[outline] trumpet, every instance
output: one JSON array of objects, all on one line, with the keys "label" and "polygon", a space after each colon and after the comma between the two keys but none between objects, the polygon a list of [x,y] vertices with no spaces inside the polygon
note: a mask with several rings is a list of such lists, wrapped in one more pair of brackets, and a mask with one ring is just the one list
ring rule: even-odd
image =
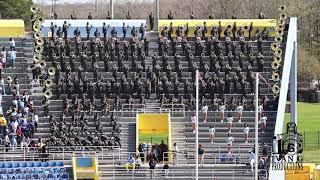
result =
[{"label": "trumpet", "polygon": [[39,11],[39,7],[34,4],[33,4],[30,9],[30,11],[34,14],[35,14]]},{"label": "trumpet", "polygon": [[56,70],[55,69],[54,67],[50,67],[48,70],[48,74],[51,76],[55,75]]},{"label": "trumpet", "polygon": [[278,84],[274,84],[272,88],[273,93],[275,94],[279,94],[280,90],[280,88]]},{"label": "trumpet", "polygon": [[49,99],[49,98],[53,97],[51,96],[53,95],[51,90],[49,89],[48,89],[44,92],[44,96]]},{"label": "trumpet", "polygon": [[278,61],[273,61],[271,64],[272,69],[274,70],[278,70],[280,67],[280,62]]},{"label": "trumpet", "polygon": [[45,83],[46,88],[47,87],[51,87],[53,85],[53,81],[51,80],[46,80]]},{"label": "trumpet", "polygon": [[282,36],[278,36],[276,37],[275,37],[274,41],[277,43],[281,43],[283,39]]},{"label": "trumpet", "polygon": [[35,55],[34,53],[33,59],[35,62],[39,62],[42,57],[40,53],[36,53]]},{"label": "trumpet", "polygon": [[277,27],[277,30],[278,36],[282,36],[283,34],[283,28],[281,28]]},{"label": "trumpet", "polygon": [[38,45],[37,45],[34,50],[34,53],[35,51],[38,55],[39,54],[43,52],[43,47]]},{"label": "trumpet", "polygon": [[279,73],[275,72],[273,72],[272,75],[272,80],[275,82],[280,80],[280,76]]},{"label": "trumpet", "polygon": [[279,19],[283,21],[287,19],[287,15],[285,13],[281,13],[280,16],[280,18]]},{"label": "trumpet", "polygon": [[46,65],[46,62],[42,60],[38,62],[40,68],[44,69]]}]

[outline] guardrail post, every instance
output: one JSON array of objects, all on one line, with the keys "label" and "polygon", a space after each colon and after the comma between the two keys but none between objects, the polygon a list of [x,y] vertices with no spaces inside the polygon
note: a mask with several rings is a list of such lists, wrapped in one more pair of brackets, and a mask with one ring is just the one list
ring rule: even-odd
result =
[{"label": "guardrail post", "polygon": [[318,149],[320,146],[319,147],[320,143],[319,145],[320,139],[319,134],[320,132],[319,129],[317,134],[318,136]]}]

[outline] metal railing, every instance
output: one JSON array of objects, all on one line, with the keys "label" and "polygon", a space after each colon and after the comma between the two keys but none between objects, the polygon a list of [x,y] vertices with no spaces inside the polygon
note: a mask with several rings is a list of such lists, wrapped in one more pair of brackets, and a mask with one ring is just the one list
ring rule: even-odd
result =
[{"label": "metal railing", "polygon": [[135,117],[137,113],[143,111],[145,108],[145,104],[122,104],[122,117]]},{"label": "metal railing", "polygon": [[171,117],[185,117],[185,104],[167,103],[169,104],[162,104],[160,108],[160,111],[167,111],[169,110]]}]

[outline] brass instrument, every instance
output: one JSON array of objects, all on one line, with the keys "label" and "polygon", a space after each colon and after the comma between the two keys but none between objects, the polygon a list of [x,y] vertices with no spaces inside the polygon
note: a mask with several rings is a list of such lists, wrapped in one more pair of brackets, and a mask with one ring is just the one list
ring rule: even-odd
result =
[{"label": "brass instrument", "polygon": [[40,38],[36,40],[36,44],[40,46],[42,46],[44,44],[44,40],[41,38]]},{"label": "brass instrument", "polygon": [[272,43],[271,45],[271,49],[275,51],[278,47],[279,49],[279,45],[276,43]]},{"label": "brass instrument", "polygon": [[194,58],[193,54],[189,54],[189,58],[192,59]]},{"label": "brass instrument", "polygon": [[211,58],[216,58],[216,56],[214,52],[211,52],[211,56],[210,54]]},{"label": "brass instrument", "polygon": [[201,53],[201,57],[204,58],[205,58],[205,53]]},{"label": "brass instrument", "polygon": [[53,97],[51,96],[53,95],[51,90],[49,89],[48,89],[44,92],[44,96],[49,99],[49,98]]},{"label": "brass instrument", "polygon": [[104,54],[105,57],[109,57],[109,54],[107,53]]},{"label": "brass instrument", "polygon": [[282,50],[279,48],[275,50],[275,55],[277,56],[281,56],[282,54]]},{"label": "brass instrument", "polygon": [[286,10],[286,6],[282,5],[279,7],[280,12],[281,11],[285,11]]},{"label": "brass instrument", "polygon": [[273,61],[271,64],[272,69],[274,70],[278,70],[280,67],[280,62],[278,61]]},{"label": "brass instrument", "polygon": [[57,58],[56,54],[53,54],[52,56],[55,60]]},{"label": "brass instrument", "polygon": [[277,43],[281,43],[283,40],[282,36],[278,36],[276,37],[275,38],[275,42]]},{"label": "brass instrument", "polygon": [[42,57],[40,53],[36,53],[35,55],[34,53],[33,59],[35,62],[39,62]]},{"label": "brass instrument", "polygon": [[230,52],[228,55],[228,57],[232,58],[233,56],[234,55]]},{"label": "brass instrument", "polygon": [[46,62],[42,60],[38,62],[40,68],[44,69],[46,65]]},{"label": "brass instrument", "polygon": [[45,83],[46,88],[47,87],[51,87],[53,85],[53,81],[51,80],[46,80]]},{"label": "brass instrument", "polygon": [[65,53],[62,53],[61,56],[63,58],[65,58],[66,57]]},{"label": "brass instrument", "polygon": [[41,37],[41,33],[39,31],[34,33],[34,38],[36,39],[40,39]]},{"label": "brass instrument", "polygon": [[145,58],[145,53],[143,52],[142,51],[141,56],[144,60]]},{"label": "brass instrument", "polygon": [[277,27],[277,30],[278,36],[282,36],[283,34],[283,29]]},{"label": "brass instrument", "polygon": [[226,39],[226,42],[231,42],[231,41],[230,37],[226,37],[225,41]]},{"label": "brass instrument", "polygon": [[280,86],[278,84],[274,84],[272,88],[273,93],[275,94],[279,94],[280,90]]},{"label": "brass instrument", "polygon": [[123,56],[124,52],[123,54],[123,51],[121,51],[119,52],[120,56]]},{"label": "brass instrument", "polygon": [[44,17],[41,16],[37,18],[37,20],[41,25],[44,21]]},{"label": "brass instrument", "polygon": [[43,46],[41,46],[37,45],[34,50],[37,54],[39,54],[43,52]]},{"label": "brass instrument", "polygon": [[33,30],[36,32],[40,32],[41,25],[39,21],[35,21],[33,25]]},{"label": "brass instrument", "polygon": [[281,62],[282,60],[281,56],[275,56],[274,58],[274,62],[275,61]]},{"label": "brass instrument", "polygon": [[[244,58],[244,55],[241,51],[239,55],[239,56],[243,58]],[[253,56],[253,55],[252,54],[252,56]]]},{"label": "brass instrument", "polygon": [[177,58],[181,58],[180,57],[179,53],[175,53],[175,57]]},{"label": "brass instrument", "polygon": [[280,76],[279,73],[275,72],[273,72],[272,75],[272,80],[275,81],[279,81],[280,80]]},{"label": "brass instrument", "polygon": [[241,37],[239,38],[241,42],[245,41],[245,38],[243,37]]},{"label": "brass instrument", "polygon": [[[254,57],[255,56],[251,53],[250,52],[249,57],[253,59]],[[240,54],[241,57],[241,53],[243,55],[242,51]]]},{"label": "brass instrument", "polygon": [[39,7],[34,4],[33,4],[30,9],[33,14],[37,13],[39,11]]},{"label": "brass instrument", "polygon": [[99,52],[95,52],[94,54],[96,57],[99,56]]},{"label": "brass instrument", "polygon": [[287,15],[285,13],[281,13],[280,16],[280,18],[279,19],[283,21],[287,19]]},{"label": "brass instrument", "polygon": [[51,76],[55,75],[56,70],[55,69],[54,67],[50,67],[48,70],[48,74]]},{"label": "brass instrument", "polygon": [[225,55],[221,54],[220,53],[219,58],[223,59],[225,57],[223,56]]}]

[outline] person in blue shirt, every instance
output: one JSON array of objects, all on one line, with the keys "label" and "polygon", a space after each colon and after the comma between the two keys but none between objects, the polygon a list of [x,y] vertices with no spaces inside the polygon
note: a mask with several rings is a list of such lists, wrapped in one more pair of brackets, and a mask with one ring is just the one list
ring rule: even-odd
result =
[{"label": "person in blue shirt", "polygon": [[126,164],[125,167],[128,173],[129,171],[129,167],[131,167],[133,172],[135,169],[135,157],[134,159],[133,155],[130,155]]},{"label": "person in blue shirt", "polygon": [[12,67],[14,68],[14,62],[16,58],[16,51],[13,49],[15,48],[11,49],[12,50],[8,51],[8,64],[9,68],[13,68]]}]

